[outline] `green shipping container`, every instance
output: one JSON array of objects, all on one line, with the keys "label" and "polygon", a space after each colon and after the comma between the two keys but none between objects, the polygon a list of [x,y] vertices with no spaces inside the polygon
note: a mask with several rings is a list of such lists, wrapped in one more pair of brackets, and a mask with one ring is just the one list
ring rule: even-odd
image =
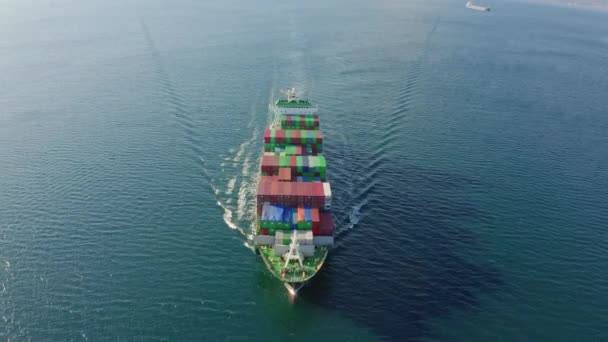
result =
[{"label": "green shipping container", "polygon": [[293,131],[289,130],[285,130],[285,140],[287,144],[288,142],[288,144],[292,142],[291,139],[291,132]]},{"label": "green shipping container", "polygon": [[290,167],[290,157],[286,156],[280,156],[279,159],[279,167]]},{"label": "green shipping container", "polygon": [[326,160],[324,156],[319,156],[315,159],[317,159],[317,163],[319,168],[321,168],[325,169],[326,167]]},{"label": "green shipping container", "polygon": [[296,150],[296,146],[292,145],[288,145],[290,146],[286,146],[285,150],[285,154],[288,155],[295,155],[297,151]]},{"label": "green shipping container", "polygon": [[297,227],[300,230],[311,230],[312,228],[312,222],[298,222]]}]

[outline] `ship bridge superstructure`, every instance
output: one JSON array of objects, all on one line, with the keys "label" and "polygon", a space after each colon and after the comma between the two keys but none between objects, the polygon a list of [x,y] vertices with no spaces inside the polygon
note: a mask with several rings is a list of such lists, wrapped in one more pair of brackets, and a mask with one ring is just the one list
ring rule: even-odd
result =
[{"label": "ship bridge superstructure", "polygon": [[280,99],[269,105],[269,109],[276,115],[287,114],[291,114],[302,115],[313,114],[318,111],[318,107],[307,100],[300,99],[300,95],[295,88],[291,88],[286,91],[282,91],[286,95],[286,99]]}]

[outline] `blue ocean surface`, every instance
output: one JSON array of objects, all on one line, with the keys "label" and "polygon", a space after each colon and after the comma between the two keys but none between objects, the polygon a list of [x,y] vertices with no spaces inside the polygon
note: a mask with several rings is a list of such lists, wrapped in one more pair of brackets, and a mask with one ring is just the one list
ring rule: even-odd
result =
[{"label": "blue ocean surface", "polygon": [[[154,341],[278,341],[606,341],[608,337],[608,12],[521,1],[487,1],[493,12],[468,11],[461,1],[318,1],[124,1],[12,0],[3,2],[0,21],[0,339],[14,341]],[[266,105],[292,85],[319,105],[338,233],[337,243],[321,273],[293,301],[266,269],[249,244],[255,213],[255,191],[264,130],[272,119]]]}]

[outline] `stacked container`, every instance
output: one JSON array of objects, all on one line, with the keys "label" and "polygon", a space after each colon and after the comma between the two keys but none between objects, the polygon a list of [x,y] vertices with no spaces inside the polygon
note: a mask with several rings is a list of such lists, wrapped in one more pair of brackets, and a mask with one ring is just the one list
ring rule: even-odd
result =
[{"label": "stacked container", "polygon": [[334,236],[334,225],[332,216],[330,212],[322,212],[320,215],[320,222],[318,226],[312,230],[314,236]]},{"label": "stacked container", "polygon": [[315,130],[319,129],[319,120],[318,115],[291,115],[287,114],[285,115],[281,115],[280,120],[282,129],[290,129],[297,130],[302,129]]},{"label": "stacked container", "polygon": [[[289,156],[285,155],[281,156],[273,156],[265,155],[262,157],[261,170],[263,175],[272,176],[277,175],[281,176],[279,172],[282,168],[290,169],[291,175],[293,177],[319,178],[323,182],[326,178],[326,160],[324,156]],[[286,177],[286,172],[282,175]],[[281,178],[281,180],[287,180],[282,178]]]},{"label": "stacked container", "polygon": [[298,153],[304,155],[315,155],[322,152],[323,138],[322,132],[319,130],[313,130],[299,129],[295,130],[273,129],[266,129],[264,135],[264,146],[265,152],[272,152],[287,155],[297,155]]},{"label": "stacked container", "polygon": [[257,190],[258,235],[266,236],[265,239],[273,239],[277,254],[284,253],[291,240],[291,232],[297,230],[299,244],[303,244],[304,240],[309,241],[308,246],[312,248],[312,239],[331,239],[333,244],[334,224],[330,211],[332,197],[330,184],[326,180],[326,158],[321,155],[323,144],[323,136],[317,115],[287,115],[280,115],[280,127],[264,130],[264,152],[261,162],[261,175]]},{"label": "stacked container", "polygon": [[261,181],[258,186],[257,197],[259,210],[264,202],[268,202],[285,206],[310,206],[314,208],[320,208],[329,209],[331,204],[331,191],[329,183],[313,182],[292,182],[270,181],[265,182]]}]

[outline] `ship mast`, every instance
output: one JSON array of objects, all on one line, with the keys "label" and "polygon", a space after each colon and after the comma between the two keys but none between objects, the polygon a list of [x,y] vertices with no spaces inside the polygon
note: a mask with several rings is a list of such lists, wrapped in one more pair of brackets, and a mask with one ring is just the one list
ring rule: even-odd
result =
[{"label": "ship mast", "polygon": [[299,100],[295,87],[291,87],[293,88],[288,89],[286,93],[288,102],[298,102]]},{"label": "ship mast", "polygon": [[294,259],[297,259],[301,267],[303,267],[303,257],[299,250],[299,244],[297,240],[297,231],[293,229],[292,237],[292,241],[291,241],[289,250],[285,256],[285,263],[284,268],[286,269],[288,266],[290,261]]}]

